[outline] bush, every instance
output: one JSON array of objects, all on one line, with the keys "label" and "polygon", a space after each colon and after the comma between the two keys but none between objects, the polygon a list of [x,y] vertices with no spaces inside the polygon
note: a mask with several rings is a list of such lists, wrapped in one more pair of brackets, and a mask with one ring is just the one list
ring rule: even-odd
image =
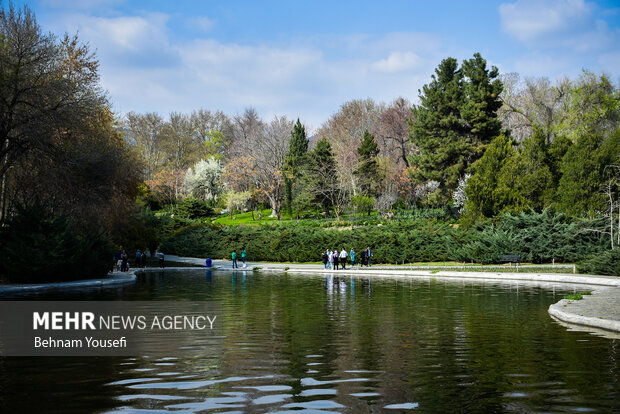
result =
[{"label": "bush", "polygon": [[31,283],[81,279],[106,275],[111,268],[113,251],[110,241],[101,234],[78,234],[66,216],[54,217],[39,207],[18,208],[17,214],[0,229],[0,273],[8,278],[10,282]]},{"label": "bush", "polygon": [[239,226],[219,227],[212,225],[205,225],[182,228],[161,244],[160,248],[166,253],[186,256],[227,258],[233,249],[247,248],[249,260],[308,262],[320,260],[322,252],[327,248],[340,250],[344,247],[348,252],[352,247],[359,251],[369,245],[373,251],[373,262],[378,263],[398,263],[423,260],[424,261],[447,260],[449,256],[446,239],[456,238],[455,229],[445,224],[418,221],[410,223],[388,223],[380,227],[375,225],[352,228],[325,228],[310,226],[271,224],[256,226]]},{"label": "bush", "polygon": [[596,228],[599,224],[594,221],[582,222],[570,220],[563,215],[555,215],[548,211],[540,213],[531,212],[514,215],[507,214],[497,218],[496,222],[489,221],[469,230],[472,240],[460,247],[453,250],[455,259],[463,261],[471,261],[486,263],[497,263],[503,254],[517,254],[521,256],[521,261],[534,263],[567,262],[577,262],[604,249],[600,234],[585,229]]},{"label": "bush", "polygon": [[183,218],[192,219],[206,218],[214,215],[214,210],[210,207],[204,202],[200,200],[193,198],[186,198],[178,205],[175,211],[175,215]]},{"label": "bush", "polygon": [[607,275],[620,276],[620,248],[616,248],[612,250],[607,250],[602,253],[580,263],[577,268],[580,273],[603,275]]},{"label": "bush", "polygon": [[482,263],[497,263],[504,254],[519,254],[523,262],[550,263],[554,258],[556,262],[577,262],[604,250],[601,235],[584,229],[592,229],[596,222],[573,222],[563,217],[544,212],[502,216],[495,222],[485,222],[473,228],[466,229],[435,219],[421,219],[385,221],[368,221],[365,225],[353,226],[349,223],[328,223],[321,225],[318,221],[283,223],[271,223],[258,226],[231,226],[223,227],[201,224],[178,228],[159,246],[164,252],[184,256],[227,258],[233,249],[247,248],[249,260],[308,262],[320,260],[322,252],[326,249],[363,249],[369,245],[373,251],[373,263],[403,263],[445,261],[451,260]]}]

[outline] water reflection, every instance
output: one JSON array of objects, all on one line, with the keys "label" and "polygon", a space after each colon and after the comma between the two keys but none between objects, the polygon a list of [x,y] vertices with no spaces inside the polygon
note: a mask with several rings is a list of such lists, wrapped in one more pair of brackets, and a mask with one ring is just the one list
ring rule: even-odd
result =
[{"label": "water reflection", "polygon": [[[168,270],[141,277],[136,286],[107,291],[61,294],[66,299],[139,300],[218,300],[224,309],[223,352],[206,349],[190,357],[171,355],[167,358],[138,357],[129,358],[0,358],[0,412],[36,412],[59,406],[64,411],[206,411],[274,412],[298,410],[327,410],[331,412],[369,412],[414,410],[427,413],[529,411],[619,411],[617,341],[566,330],[547,317],[547,307],[561,298],[568,288],[479,282],[356,277],[334,273],[323,276],[275,274],[248,274],[244,271],[195,271],[173,272]],[[58,293],[44,297],[58,300]]]}]

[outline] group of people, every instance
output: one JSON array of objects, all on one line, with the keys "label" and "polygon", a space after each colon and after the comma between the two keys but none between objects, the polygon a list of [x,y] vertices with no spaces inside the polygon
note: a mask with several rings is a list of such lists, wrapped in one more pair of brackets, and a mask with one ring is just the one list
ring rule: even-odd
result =
[{"label": "group of people", "polygon": [[[126,250],[120,250],[115,254],[114,263],[115,261],[117,271],[125,272],[129,270],[130,266],[129,256]],[[146,267],[147,255],[147,248],[142,251],[138,249],[136,253],[135,267]]]},{"label": "group of people", "polygon": [[[233,251],[231,255],[232,257],[232,268],[238,268],[237,261],[237,255],[236,251]],[[245,248],[242,250],[241,257],[244,269],[246,266],[246,250]]]},{"label": "group of people", "polygon": [[[352,268],[354,266],[356,258],[356,252],[352,247],[349,253],[343,248],[339,253],[337,249],[331,251],[328,249],[322,254],[322,260],[325,269],[339,270],[340,266],[342,270],[346,270],[346,265],[349,259]],[[366,249],[362,250],[360,257],[360,267],[366,266],[370,267],[371,250],[369,246]]]}]

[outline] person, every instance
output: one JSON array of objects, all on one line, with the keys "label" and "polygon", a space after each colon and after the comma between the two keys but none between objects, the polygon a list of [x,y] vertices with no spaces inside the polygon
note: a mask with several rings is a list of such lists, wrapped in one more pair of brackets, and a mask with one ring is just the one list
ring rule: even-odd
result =
[{"label": "person", "polygon": [[361,254],[360,263],[360,267],[364,267],[366,264],[367,263],[366,258],[366,250],[362,250]]},{"label": "person", "polygon": [[247,268],[246,263],[246,249],[244,248],[241,255],[242,260],[243,264],[244,269],[246,266]]},{"label": "person", "polygon": [[160,268],[164,268],[165,266],[165,256],[163,252],[159,252],[158,255],[159,260],[159,264]]},{"label": "person", "polygon": [[367,266],[369,267],[371,266],[370,262],[371,252],[370,247],[367,247],[366,250],[366,254]]},{"label": "person", "polygon": [[116,266],[117,271],[120,271],[122,262],[121,260],[121,256],[122,254],[121,250],[118,250],[115,255],[114,262],[114,263]]},{"label": "person", "polygon": [[339,270],[339,255],[337,249],[334,249],[333,252],[334,270]]},{"label": "person", "polygon": [[147,260],[147,250],[146,248],[142,250],[141,265],[142,268],[146,268]]},{"label": "person", "polygon": [[347,258],[348,255],[346,251],[343,247],[340,253],[340,261],[343,270],[346,270],[346,266]]},{"label": "person", "polygon": [[136,260],[135,265],[136,263],[136,268],[139,268],[141,264],[142,258],[142,253],[139,248],[136,252]]},{"label": "person", "polygon": [[324,269],[328,269],[329,257],[328,259],[329,250],[327,249],[322,255],[322,261],[324,265]]},{"label": "person", "polygon": [[331,269],[333,269],[333,252],[328,249],[328,260],[329,264],[328,268]]},{"label": "person", "polygon": [[355,266],[354,265],[355,257],[355,253],[354,248],[351,248],[350,255],[351,263],[351,267]]},{"label": "person", "polygon": [[236,255],[237,255],[235,251],[233,251],[231,257],[232,255],[232,268],[238,268],[237,264]]},{"label": "person", "polygon": [[126,272],[128,269],[128,255],[125,249],[122,253],[121,256],[121,270],[122,272]]}]

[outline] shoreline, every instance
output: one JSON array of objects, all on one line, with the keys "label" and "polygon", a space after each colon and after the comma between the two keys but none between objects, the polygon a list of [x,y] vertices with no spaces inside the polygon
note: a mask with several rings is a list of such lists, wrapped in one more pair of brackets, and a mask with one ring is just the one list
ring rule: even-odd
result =
[{"label": "shoreline", "polygon": [[[248,262],[246,268],[240,267],[235,271],[248,271],[300,273],[356,275],[361,276],[431,279],[436,278],[457,280],[486,281],[493,281],[560,284],[589,286],[594,288],[591,295],[586,295],[580,300],[571,300],[563,299],[549,306],[548,311],[550,317],[566,327],[581,330],[591,328],[591,333],[600,334],[604,332],[620,333],[620,277],[593,275],[580,275],[569,273],[550,273],[478,272],[439,270],[412,270],[357,268],[341,270],[328,270],[317,264],[297,264]],[[126,273],[114,272],[103,278],[64,282],[55,282],[47,284],[14,284],[0,285],[0,297],[9,294],[24,294],[50,290],[113,287],[136,282],[138,272],[146,272],[161,271],[161,268],[135,268]],[[213,267],[209,268],[205,266],[191,268],[183,267],[167,267],[163,270],[179,270],[196,269],[220,271],[233,271],[230,260],[213,260]],[[200,258],[180,257],[171,255],[166,258],[172,262],[182,262],[200,265],[204,264],[204,259]]]}]

